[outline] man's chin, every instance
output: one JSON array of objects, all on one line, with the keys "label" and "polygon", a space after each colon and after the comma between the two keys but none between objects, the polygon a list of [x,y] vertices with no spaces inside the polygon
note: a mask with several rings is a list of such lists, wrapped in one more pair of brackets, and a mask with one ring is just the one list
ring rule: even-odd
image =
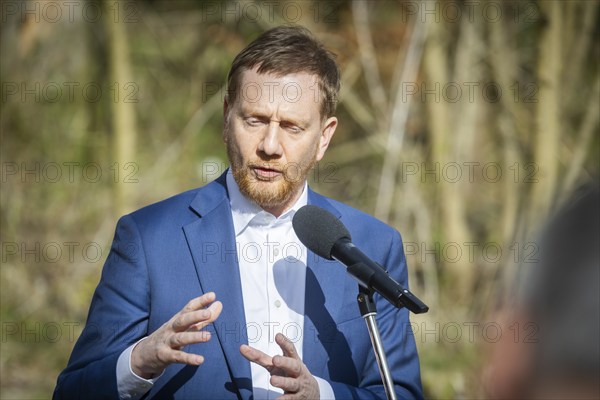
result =
[{"label": "man's chin", "polygon": [[278,187],[273,187],[274,183],[270,182],[263,182],[260,184],[255,184],[253,188],[248,191],[248,197],[260,206],[264,208],[277,206],[286,202],[290,198],[290,193]]},{"label": "man's chin", "polygon": [[286,187],[286,182],[277,180],[275,181],[253,181],[247,182],[248,184],[242,191],[243,194],[262,208],[273,208],[287,203],[293,194],[293,189],[289,187]]}]

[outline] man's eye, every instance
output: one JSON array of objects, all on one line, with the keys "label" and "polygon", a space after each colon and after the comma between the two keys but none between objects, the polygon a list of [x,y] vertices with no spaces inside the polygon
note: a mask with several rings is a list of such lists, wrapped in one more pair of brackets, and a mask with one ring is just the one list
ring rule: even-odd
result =
[{"label": "man's eye", "polygon": [[258,126],[262,124],[262,122],[260,119],[252,117],[248,118],[246,118],[245,121],[248,125],[253,126]]},{"label": "man's eye", "polygon": [[294,133],[300,133],[304,130],[302,128],[296,125],[292,124],[282,124],[284,129],[285,129],[289,132]]}]

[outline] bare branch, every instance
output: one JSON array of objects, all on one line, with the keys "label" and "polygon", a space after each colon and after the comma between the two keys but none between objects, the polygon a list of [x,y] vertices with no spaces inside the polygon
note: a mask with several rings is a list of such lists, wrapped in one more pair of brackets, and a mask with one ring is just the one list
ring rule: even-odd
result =
[{"label": "bare branch", "polygon": [[380,121],[380,131],[384,131],[387,118],[385,111],[387,108],[387,101],[385,92],[381,80],[378,67],[376,55],[372,40],[368,14],[367,1],[354,1],[352,4],[352,13],[356,30],[358,43],[358,48],[361,58],[368,90],[374,111],[377,115],[377,121]]},{"label": "bare branch", "polygon": [[[403,93],[401,84],[397,86],[396,93],[390,126],[388,131],[387,140],[386,151],[379,184],[375,214],[379,219],[388,220],[395,186],[396,177],[399,163],[399,155],[404,137],[405,133],[410,103],[402,104]],[[400,82],[413,82],[416,80],[420,64],[424,42],[426,35],[426,24],[414,20],[413,25],[412,34],[408,51],[402,70]]]}]

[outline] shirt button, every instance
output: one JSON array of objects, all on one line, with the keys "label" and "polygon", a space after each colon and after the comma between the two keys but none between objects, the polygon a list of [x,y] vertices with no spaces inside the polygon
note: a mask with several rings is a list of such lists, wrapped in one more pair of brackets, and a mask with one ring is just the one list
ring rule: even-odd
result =
[{"label": "shirt button", "polygon": [[279,300],[275,300],[274,304],[275,306],[275,307],[279,308],[281,305],[281,301]]}]

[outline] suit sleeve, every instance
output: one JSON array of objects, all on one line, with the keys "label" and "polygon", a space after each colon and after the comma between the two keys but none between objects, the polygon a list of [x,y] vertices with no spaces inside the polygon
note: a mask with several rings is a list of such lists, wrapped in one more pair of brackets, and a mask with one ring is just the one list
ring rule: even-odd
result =
[{"label": "suit sleeve", "polygon": [[119,356],[126,348],[147,334],[149,308],[149,281],[143,246],[137,226],[131,216],[125,216],[118,222],[110,253],[105,263],[100,281],[94,293],[85,327],[75,346],[65,370],[59,375],[53,399],[95,399],[118,398],[116,367]]},{"label": "suit sleeve", "polygon": [[[377,321],[384,348],[398,399],[423,399],[420,373],[420,367],[413,332],[410,326],[409,313],[406,308],[399,309],[395,307],[382,297],[375,293],[374,298],[376,302],[377,312]],[[337,382],[330,382],[337,399],[385,399],[386,395],[379,371],[374,351],[370,351],[367,361],[359,373],[359,388]],[[395,229],[385,267],[389,274],[404,287],[408,288],[408,277],[406,261],[400,235]]]}]

